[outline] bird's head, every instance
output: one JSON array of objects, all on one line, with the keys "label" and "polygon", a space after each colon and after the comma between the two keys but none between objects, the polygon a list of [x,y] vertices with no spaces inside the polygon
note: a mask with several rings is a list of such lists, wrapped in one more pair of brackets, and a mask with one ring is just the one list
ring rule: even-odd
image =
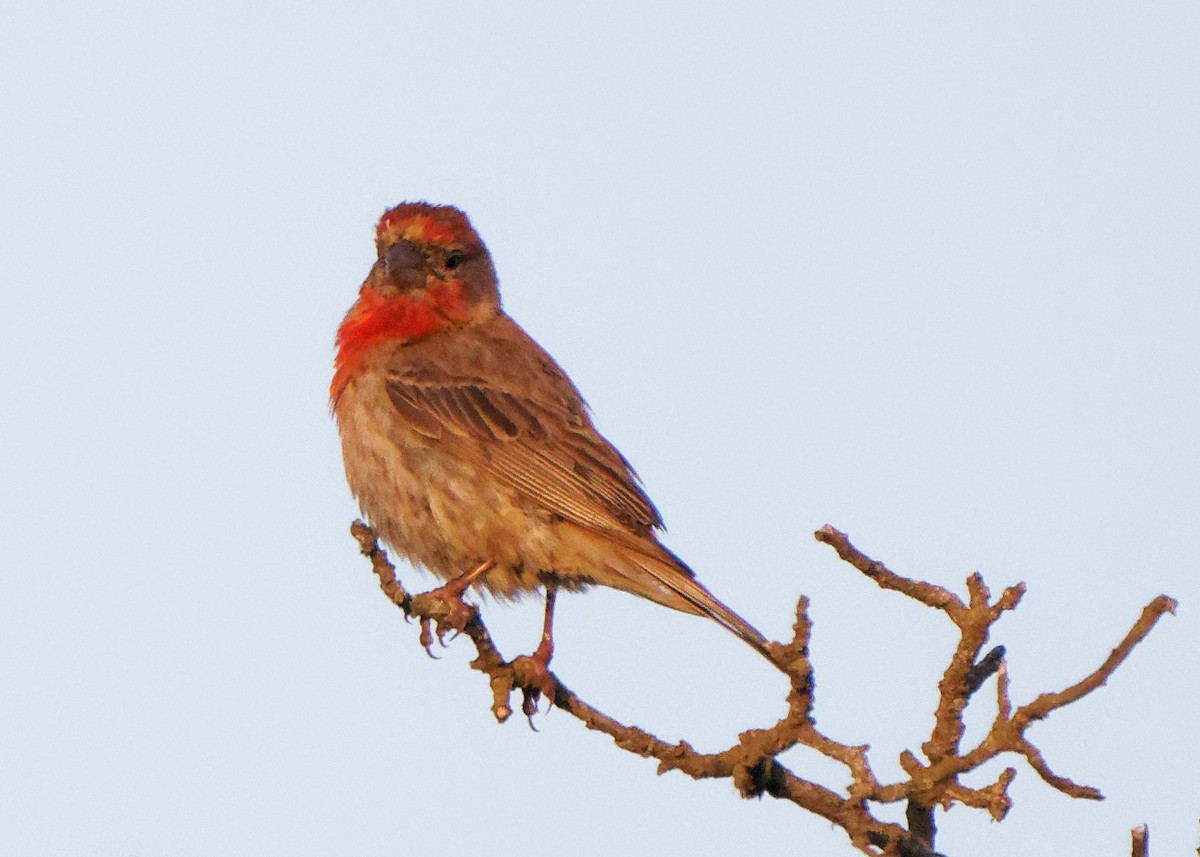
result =
[{"label": "bird's head", "polygon": [[499,310],[499,297],[496,276],[488,251],[463,212],[451,206],[437,206],[419,202],[402,204],[385,212],[376,226],[377,259],[363,287],[383,298],[419,303],[428,302],[446,311],[451,321],[471,323],[486,320]]},{"label": "bird's head", "polygon": [[335,402],[350,377],[361,368],[368,354],[380,345],[413,342],[447,329],[483,323],[500,313],[500,300],[496,275],[487,249],[465,215],[458,208],[413,202],[401,204],[385,212],[376,226],[376,260],[360,290],[358,299],[338,329],[336,370],[332,395]]}]

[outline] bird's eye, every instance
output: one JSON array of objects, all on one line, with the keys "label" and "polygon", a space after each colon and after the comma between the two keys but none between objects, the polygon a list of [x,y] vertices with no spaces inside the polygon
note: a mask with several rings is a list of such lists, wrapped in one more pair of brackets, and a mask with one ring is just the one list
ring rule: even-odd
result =
[{"label": "bird's eye", "polygon": [[445,260],[444,267],[448,270],[453,270],[460,266],[465,259],[464,254],[460,251],[455,250],[450,252]]}]

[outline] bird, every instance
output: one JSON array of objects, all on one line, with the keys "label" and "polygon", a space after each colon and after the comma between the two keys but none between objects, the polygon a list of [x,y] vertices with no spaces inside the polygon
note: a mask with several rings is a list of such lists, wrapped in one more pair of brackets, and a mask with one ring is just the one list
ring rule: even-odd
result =
[{"label": "bird", "polygon": [[470,586],[506,601],[544,589],[547,602],[542,641],[535,653],[545,667],[553,651],[552,622],[555,593],[605,585],[689,614],[711,618],[774,663],[767,639],[701,584],[692,570],[657,538],[664,522],[629,462],[596,428],[583,397],[561,367],[502,308],[497,275],[490,253],[463,211],[453,206],[408,201],[385,211],[375,227],[376,258],[337,332],[330,402],[340,436],[347,482],[370,526],[395,552],[444,581],[446,598],[460,598]]}]

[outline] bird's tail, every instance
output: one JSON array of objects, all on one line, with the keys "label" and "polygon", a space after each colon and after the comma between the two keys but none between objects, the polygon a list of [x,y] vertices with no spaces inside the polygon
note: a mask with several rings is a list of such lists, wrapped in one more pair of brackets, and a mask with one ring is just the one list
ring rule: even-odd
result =
[{"label": "bird's tail", "polygon": [[697,580],[690,568],[661,545],[654,545],[662,551],[663,556],[652,556],[640,551],[623,551],[621,567],[612,569],[622,580],[611,585],[668,607],[692,614],[709,617],[738,637],[774,664],[775,660],[770,651],[767,639],[743,618],[719,600]]}]

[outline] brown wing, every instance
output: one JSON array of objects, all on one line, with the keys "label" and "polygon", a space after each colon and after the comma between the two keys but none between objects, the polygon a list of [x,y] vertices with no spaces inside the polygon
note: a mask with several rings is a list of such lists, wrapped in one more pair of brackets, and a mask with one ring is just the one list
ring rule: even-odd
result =
[{"label": "brown wing", "polygon": [[578,524],[605,530],[620,530],[643,537],[662,524],[659,514],[640,487],[630,465],[591,425],[580,402],[549,405],[486,385],[481,379],[428,379],[395,373],[388,378],[387,390],[398,413],[413,429],[434,440],[454,446],[455,453],[469,459],[551,513]]}]

